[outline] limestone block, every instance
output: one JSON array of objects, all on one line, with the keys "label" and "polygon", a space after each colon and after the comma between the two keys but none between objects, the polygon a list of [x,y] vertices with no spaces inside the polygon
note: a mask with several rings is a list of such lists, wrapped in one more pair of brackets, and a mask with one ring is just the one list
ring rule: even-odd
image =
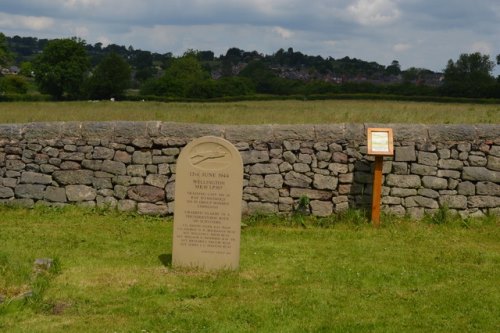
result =
[{"label": "limestone block", "polygon": [[309,165],[304,163],[295,163],[293,166],[294,170],[297,172],[302,173],[306,173],[311,171],[311,169]]},{"label": "limestone block", "polygon": [[421,185],[421,180],[419,176],[417,175],[401,175],[389,174],[386,178],[386,184],[389,186],[396,186],[402,188],[419,188]]},{"label": "limestone block", "polygon": [[466,180],[477,181],[484,181],[489,182],[500,183],[500,172],[490,170],[484,167],[464,167],[462,174],[462,179]]},{"label": "limestone block", "polygon": [[345,174],[349,172],[349,168],[347,164],[337,163],[330,163],[328,167],[328,171],[329,169],[334,175]]},{"label": "limestone block", "polygon": [[76,202],[91,201],[95,200],[97,193],[95,189],[89,186],[83,185],[69,185],[67,186],[66,187],[66,195],[69,201]]},{"label": "limestone block", "polygon": [[316,157],[318,161],[323,161],[327,162],[330,161],[331,157],[332,157],[332,153],[327,151],[320,151],[316,153]]},{"label": "limestone block", "polygon": [[470,125],[434,125],[429,127],[429,136],[432,142],[450,142],[470,141],[474,141],[476,138],[476,132],[474,126]]},{"label": "limestone block", "polygon": [[426,152],[420,151],[418,154],[418,163],[421,164],[434,167],[438,165],[438,156],[436,153]]},{"label": "limestone block", "polygon": [[424,176],[422,179],[422,183],[425,188],[428,188],[436,190],[444,190],[448,188],[448,182],[446,179],[437,177],[429,176]]},{"label": "limestone block", "polygon": [[242,151],[240,152],[243,162],[244,165],[249,164],[253,164],[257,163],[266,162],[270,160],[269,152],[267,150],[261,151],[255,150],[252,150],[248,151]]},{"label": "limestone block", "polygon": [[488,162],[488,160],[483,156],[476,156],[472,155],[468,157],[470,167],[471,166],[486,166]]},{"label": "limestone block", "polygon": [[138,203],[137,208],[137,212],[142,215],[164,216],[168,215],[168,209],[167,205],[163,204],[160,205],[151,203]]},{"label": "limestone block", "polygon": [[113,197],[109,197],[97,196],[96,199],[96,206],[102,209],[114,209],[117,207],[118,201],[118,200]]},{"label": "limestone block", "polygon": [[436,191],[432,189],[426,188],[422,188],[418,190],[418,195],[434,199],[437,199],[439,196],[439,192]]},{"label": "limestone block", "polygon": [[14,159],[8,159],[5,164],[7,170],[20,171],[25,169],[26,164],[20,160]]},{"label": "limestone block", "polygon": [[476,187],[473,183],[468,181],[464,181],[459,184],[457,188],[458,190],[458,194],[468,196],[475,195],[475,191]]},{"label": "limestone block", "polygon": [[437,177],[442,178],[447,178],[458,179],[462,176],[461,175],[460,171],[452,170],[438,170],[437,175]]},{"label": "limestone block", "polygon": [[338,182],[338,178],[334,177],[321,175],[319,174],[315,174],[314,177],[313,183],[313,187],[317,189],[327,189],[332,190],[336,189]]},{"label": "limestone block", "polygon": [[435,209],[439,208],[438,202],[436,200],[429,198],[421,196],[411,196],[413,197],[409,197],[405,198],[405,207],[421,207]]},{"label": "limestone block", "polygon": [[[82,163],[81,165],[84,169],[88,169],[92,170],[97,171],[101,170],[103,161],[99,160],[90,160],[86,159],[81,162]],[[61,165],[61,169],[65,169],[62,164]],[[78,167],[74,169],[81,169]]]},{"label": "limestone block", "polygon": [[414,145],[410,146],[395,147],[395,161],[400,162],[411,162],[416,161],[416,157],[415,146]]},{"label": "limestone block", "polygon": [[439,168],[443,169],[462,170],[464,166],[464,165],[463,161],[458,160],[454,159],[440,159],[438,163],[439,167]]},{"label": "limestone block", "polygon": [[[311,152],[311,154],[300,153],[298,157],[298,161],[301,163],[307,164],[311,164],[312,162],[312,155],[310,155],[314,152]],[[302,152],[302,149],[301,150]]]},{"label": "limestone block", "polygon": [[471,150],[471,144],[469,143],[459,143],[457,146],[457,150],[460,152],[470,152]]},{"label": "limestone block", "polygon": [[164,175],[154,174],[149,174],[146,178],[145,183],[149,185],[155,186],[160,188],[164,188],[166,185],[168,181],[168,177]]},{"label": "limestone block", "polygon": [[0,186],[0,198],[2,199],[14,197],[14,192],[11,188],[2,186]]},{"label": "limestone block", "polygon": [[467,197],[462,195],[441,195],[439,198],[439,202],[442,207],[446,206],[447,207],[453,209],[467,209]]},{"label": "limestone block", "polygon": [[67,202],[66,192],[65,188],[58,187],[48,186],[45,191],[44,196],[44,200],[47,200],[51,202],[58,202],[63,203]]},{"label": "limestone block", "polygon": [[92,184],[93,176],[93,171],[89,170],[84,170],[64,171],[54,171],[53,176],[54,180],[58,183],[62,185],[78,185],[76,184],[87,185]]},{"label": "limestone block", "polygon": [[390,205],[382,208],[385,213],[386,211],[386,213],[398,216],[404,216],[406,213],[406,208],[401,205]]},{"label": "limestone block", "polygon": [[348,159],[349,159],[348,155],[342,152],[341,152],[335,151],[337,152],[333,152],[332,157],[333,162],[346,164],[347,162],[348,164]]},{"label": "limestone block", "polygon": [[132,164],[134,165],[130,165],[126,166],[126,173],[128,176],[137,177],[145,177],[147,174],[145,166],[140,164]]},{"label": "limestone block", "polygon": [[425,214],[425,209],[420,207],[410,207],[412,208],[408,208],[407,213],[412,219],[416,220],[420,220],[424,218]]},{"label": "limestone block", "polygon": [[317,190],[310,189],[306,188],[291,188],[290,191],[290,196],[297,199],[302,197],[306,197],[312,200],[329,200],[332,198],[333,194],[331,191]]},{"label": "limestone block", "polygon": [[311,212],[314,216],[324,217],[329,216],[333,213],[333,203],[328,201],[324,201],[314,200],[310,202]]},{"label": "limestone block", "polygon": [[134,151],[133,155],[132,156],[132,162],[135,164],[152,164],[152,156],[151,152],[147,151]]},{"label": "limestone block", "polygon": [[398,197],[384,196],[381,201],[383,205],[400,205],[402,202],[402,198]]},{"label": "limestone block", "polygon": [[115,175],[126,175],[127,171],[126,166],[124,163],[116,161],[106,160],[104,160],[102,165],[101,170]]},{"label": "limestone block", "polygon": [[250,174],[278,174],[279,172],[279,166],[276,164],[267,164],[259,163],[250,166]]},{"label": "limestone block", "polygon": [[347,173],[345,174],[340,174],[338,175],[338,179],[340,183],[352,183],[354,179],[354,174],[352,173]]},{"label": "limestone block", "polygon": [[117,206],[118,211],[123,212],[132,212],[136,210],[137,204],[135,201],[131,200],[119,200]]},{"label": "limestone block", "polygon": [[500,157],[491,156],[491,154],[488,158],[487,168],[491,170],[500,171]]},{"label": "limestone block", "polygon": [[122,150],[118,150],[117,152],[116,150],[113,160],[116,161],[121,162],[127,164],[131,163],[132,159],[132,156],[127,152]]},{"label": "limestone block", "polygon": [[496,184],[491,182],[478,182],[476,186],[476,191],[478,195],[485,195],[500,196],[500,184]]},{"label": "limestone block", "polygon": [[283,178],[280,174],[277,174],[273,175],[266,175],[264,179],[264,182],[267,187],[279,189],[282,188],[284,182]]},{"label": "limestone block", "polygon": [[85,158],[85,154],[82,152],[62,152],[59,154],[59,158],[64,161],[75,161],[80,162],[84,160]]},{"label": "limestone block", "polygon": [[400,197],[404,197],[415,196],[417,195],[417,191],[416,189],[404,188],[393,187],[390,192],[391,196]]},{"label": "limestone block", "polygon": [[128,189],[127,194],[130,199],[140,202],[150,202],[154,203],[165,199],[165,190],[154,186],[146,185],[138,185]]},{"label": "limestone block", "polygon": [[253,202],[249,202],[248,205],[248,210],[249,214],[261,213],[265,214],[269,214],[278,213],[279,209],[277,204],[269,203]]},{"label": "limestone block", "polygon": [[98,189],[96,190],[107,189],[112,189],[113,187],[112,183],[110,178],[94,178],[92,183],[94,188]]},{"label": "limestone block", "polygon": [[112,149],[104,147],[98,147],[100,146],[96,147],[95,147],[92,154],[92,158],[95,159],[105,160],[109,160],[113,159],[115,155],[115,151]]},{"label": "limestone block", "polygon": [[500,157],[500,146],[496,145],[495,145],[491,146],[491,147],[489,151],[489,154],[492,156]]},{"label": "limestone block", "polygon": [[22,172],[21,175],[20,183],[29,184],[42,184],[47,185],[52,183],[52,176],[34,172]]},{"label": "limestone block", "polygon": [[438,170],[437,167],[420,164],[414,163],[412,163],[411,168],[411,173],[413,174],[425,176],[428,175],[437,175]]},{"label": "limestone block", "polygon": [[472,196],[468,197],[468,207],[471,208],[493,208],[500,207],[500,197],[496,196]]},{"label": "limestone block", "polygon": [[278,203],[279,199],[279,193],[278,189],[270,188],[245,187],[243,191],[243,199],[249,201],[256,201],[265,202]]},{"label": "limestone block", "polygon": [[309,177],[305,175],[292,171],[289,172],[285,174],[285,184],[292,187],[300,187],[305,188],[309,187],[313,180]]},{"label": "limestone block", "polygon": [[392,173],[394,174],[403,175],[407,175],[409,170],[408,163],[406,162],[393,162],[392,165]]}]

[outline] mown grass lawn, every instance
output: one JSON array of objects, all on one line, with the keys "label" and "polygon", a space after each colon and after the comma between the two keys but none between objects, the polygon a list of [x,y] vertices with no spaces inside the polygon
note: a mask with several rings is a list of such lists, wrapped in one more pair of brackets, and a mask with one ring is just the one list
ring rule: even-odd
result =
[{"label": "mown grass lawn", "polygon": [[500,123],[500,104],[468,104],[359,100],[341,100],[307,101],[289,100],[287,101],[247,101],[237,102],[189,103],[131,102],[6,102],[0,103],[0,123],[18,123],[52,121],[113,121],[117,120],[138,121],[147,121],[151,120],[219,124],[313,124],[350,122],[359,123],[371,122],[380,123],[416,123],[435,124],[450,123],[454,124],[485,123]]},{"label": "mown grass lawn", "polygon": [[[169,267],[173,220],[69,208],[64,210],[37,208],[33,210],[0,208],[0,292],[5,298],[0,307],[0,331],[5,332],[498,332],[500,328],[500,221],[496,218],[439,225],[405,220],[384,219],[382,228],[376,230],[366,223],[355,223],[348,219],[320,221],[328,227],[290,225],[292,220],[276,217],[247,219],[248,227],[243,228],[240,269],[235,272],[222,271],[209,273]],[[56,267],[50,274],[33,277],[33,260],[46,257],[55,259]],[[16,300],[16,296],[31,290],[32,297]]]}]

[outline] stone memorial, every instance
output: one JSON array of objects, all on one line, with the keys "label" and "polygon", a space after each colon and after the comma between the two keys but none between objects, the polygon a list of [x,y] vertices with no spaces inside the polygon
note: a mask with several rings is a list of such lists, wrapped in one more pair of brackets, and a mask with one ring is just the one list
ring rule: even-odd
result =
[{"label": "stone memorial", "polygon": [[173,244],[172,261],[174,266],[197,267],[209,270],[222,269],[237,269],[239,265],[242,196],[243,176],[243,165],[240,153],[230,142],[218,137],[206,136],[190,142],[182,151],[177,161],[175,194]]}]

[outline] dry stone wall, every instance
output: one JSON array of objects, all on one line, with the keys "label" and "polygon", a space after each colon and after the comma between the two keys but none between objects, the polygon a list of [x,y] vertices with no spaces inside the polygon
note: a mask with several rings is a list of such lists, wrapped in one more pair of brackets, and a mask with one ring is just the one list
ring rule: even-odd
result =
[{"label": "dry stone wall", "polygon": [[382,201],[384,210],[396,214],[409,214],[417,218],[445,206],[465,216],[480,216],[484,214],[500,212],[500,125],[427,125],[381,124],[285,125],[229,126],[150,122],[71,122],[67,123],[41,123],[0,125],[0,199],[2,203],[29,206],[38,204],[58,206],[70,204],[116,208],[121,211],[137,211],[142,214],[173,214],[174,189],[177,158],[182,148],[192,139],[207,135],[223,137],[233,143],[241,153],[244,164],[243,210],[250,213],[255,212],[289,213],[293,211],[301,198],[308,197],[311,214],[325,216],[351,208],[370,207],[373,157],[366,156],[366,128],[371,127],[392,127],[394,132],[395,155],[384,160]]}]

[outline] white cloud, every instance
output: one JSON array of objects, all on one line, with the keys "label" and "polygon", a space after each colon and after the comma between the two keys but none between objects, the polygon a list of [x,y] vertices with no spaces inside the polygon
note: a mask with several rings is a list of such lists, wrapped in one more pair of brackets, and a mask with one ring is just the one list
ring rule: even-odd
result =
[{"label": "white cloud", "polygon": [[354,20],[363,25],[370,26],[385,25],[393,22],[399,18],[401,13],[393,0],[357,0],[355,4],[349,6],[347,10],[350,13]]},{"label": "white cloud", "polygon": [[273,32],[277,34],[282,38],[285,39],[289,39],[294,36],[294,33],[290,30],[280,27],[275,27],[274,29],[273,27]]},{"label": "white cloud", "polygon": [[408,43],[398,43],[393,46],[393,51],[398,52],[398,53],[405,52],[411,49],[412,47],[412,45]]},{"label": "white cloud", "polygon": [[96,8],[102,4],[102,0],[63,0],[63,4],[65,7],[74,8],[84,7],[85,8],[92,7]]},{"label": "white cloud", "polygon": [[471,46],[471,51],[474,52],[479,52],[483,54],[491,54],[493,50],[493,48],[491,44],[485,41],[476,41],[478,42],[474,42]]},{"label": "white cloud", "polygon": [[338,45],[338,41],[334,40],[326,40],[328,41],[324,41],[323,43],[328,46],[330,47],[334,47]]},{"label": "white cloud", "polygon": [[54,19],[46,17],[25,16],[17,15],[11,15],[3,13],[0,13],[0,28],[5,29],[25,29],[33,31],[40,31],[50,29],[54,26],[55,23]]}]

